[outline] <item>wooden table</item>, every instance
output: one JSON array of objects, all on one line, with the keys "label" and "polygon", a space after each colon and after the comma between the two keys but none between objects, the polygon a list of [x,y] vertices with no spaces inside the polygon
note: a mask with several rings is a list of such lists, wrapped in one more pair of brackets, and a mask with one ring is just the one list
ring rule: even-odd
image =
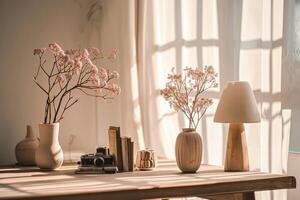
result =
[{"label": "wooden table", "polygon": [[253,191],[272,190],[296,187],[296,181],[293,176],[277,175],[258,172],[224,172],[222,168],[213,166],[202,165],[197,174],[183,174],[179,172],[174,161],[164,160],[160,160],[158,168],[154,171],[139,171],[115,174],[93,175],[78,175],[74,174],[75,165],[65,165],[60,170],[49,172],[40,170],[36,168],[20,168],[16,167],[10,168],[0,168],[0,199],[18,199],[63,200],[67,199],[78,200],[123,199],[121,200],[130,199],[164,198],[177,197],[198,196],[213,199],[254,199]]}]

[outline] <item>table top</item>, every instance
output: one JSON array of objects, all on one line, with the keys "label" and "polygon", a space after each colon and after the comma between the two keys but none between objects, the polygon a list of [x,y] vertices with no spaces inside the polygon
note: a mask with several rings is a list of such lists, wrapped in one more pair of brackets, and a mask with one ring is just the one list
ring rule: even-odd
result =
[{"label": "table top", "polygon": [[165,160],[159,160],[158,167],[153,171],[138,171],[113,174],[74,174],[74,170],[78,167],[75,165],[64,165],[59,171],[42,171],[37,168],[31,167],[0,167],[0,199],[53,199],[57,200],[64,199],[87,199],[91,200],[96,199],[127,199],[156,198],[192,196],[201,196],[203,197],[212,195],[277,189],[292,188],[296,188],[296,181],[295,177],[282,175],[271,174],[254,171],[248,172],[224,172],[221,167],[202,165],[197,173],[193,174],[183,174],[178,170],[175,161]]}]

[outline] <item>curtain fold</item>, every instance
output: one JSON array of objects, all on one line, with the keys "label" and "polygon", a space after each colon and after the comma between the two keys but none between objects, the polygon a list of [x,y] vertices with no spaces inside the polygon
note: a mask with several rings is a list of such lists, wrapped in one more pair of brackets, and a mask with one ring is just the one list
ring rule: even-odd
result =
[{"label": "curtain fold", "polygon": [[119,7],[120,31],[119,37],[120,45],[119,49],[120,53],[120,74],[123,75],[120,83],[123,89],[121,96],[121,111],[122,115],[121,120],[121,126],[123,131],[127,136],[131,136],[135,142],[135,149],[145,149],[144,141],[145,142],[143,131],[142,123],[140,102],[139,85],[137,59],[137,30],[138,32],[137,23],[137,1],[131,0],[126,0],[119,3]]}]

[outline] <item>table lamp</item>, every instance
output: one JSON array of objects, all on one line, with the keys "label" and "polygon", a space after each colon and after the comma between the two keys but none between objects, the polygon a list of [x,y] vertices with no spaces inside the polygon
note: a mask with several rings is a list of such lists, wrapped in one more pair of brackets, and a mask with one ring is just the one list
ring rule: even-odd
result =
[{"label": "table lamp", "polygon": [[249,165],[247,145],[246,141],[244,125],[243,123],[251,123],[260,122],[260,114],[259,114],[255,98],[252,90],[248,82],[242,81],[238,81],[234,82],[228,82],[223,92],[218,105],[214,118],[214,122],[230,123],[229,127],[225,160],[224,171],[232,172],[235,171],[249,171]]}]

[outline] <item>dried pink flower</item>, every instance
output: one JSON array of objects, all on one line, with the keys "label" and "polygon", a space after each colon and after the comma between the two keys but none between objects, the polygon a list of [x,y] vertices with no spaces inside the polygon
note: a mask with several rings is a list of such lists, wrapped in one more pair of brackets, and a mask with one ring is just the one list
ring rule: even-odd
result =
[{"label": "dried pink flower", "polygon": [[113,60],[115,60],[117,57],[117,53],[118,53],[117,49],[113,49],[107,58]]},{"label": "dried pink flower", "polygon": [[114,84],[109,84],[106,86],[106,90],[107,89],[113,93],[113,94],[118,95],[120,94],[121,90],[121,89],[117,84],[113,83]]},{"label": "dried pink flower", "polygon": [[106,80],[108,77],[107,70],[101,67],[100,66],[98,74],[100,78]]},{"label": "dried pink flower", "polygon": [[65,57],[66,54],[65,53],[63,50],[61,50],[57,52],[57,56],[60,57]]},{"label": "dried pink flower", "polygon": [[94,74],[98,74],[98,70],[97,66],[93,64],[92,66],[91,64],[91,73]]},{"label": "dried pink flower", "polygon": [[189,127],[192,128],[192,127],[197,128],[199,122],[206,110],[212,103],[212,99],[208,98],[204,98],[202,94],[209,89],[217,86],[216,80],[217,74],[214,70],[210,65],[209,67],[205,67],[204,72],[199,68],[192,69],[191,67],[186,67],[183,75],[175,73],[175,68],[172,69],[172,74],[168,74],[168,81],[165,88],[159,92],[175,111],[182,111],[189,120]]},{"label": "dried pink flower", "polygon": [[59,54],[63,54],[63,51],[61,47],[59,47],[61,46],[56,43],[52,43],[48,45],[50,46],[49,47],[52,52],[57,54],[61,53]]},{"label": "dried pink flower", "polygon": [[62,74],[58,74],[57,77],[57,81],[60,83],[64,83],[65,78],[64,77]]},{"label": "dried pink flower", "polygon": [[73,73],[74,72],[69,72],[65,74],[65,76],[68,81],[72,79]]},{"label": "dried pink flower", "polygon": [[46,48],[41,48],[37,49],[34,49],[34,51],[33,55],[37,55],[42,56],[46,50]]},{"label": "dried pink flower", "polygon": [[70,55],[66,55],[62,57],[62,61],[65,63],[68,63],[71,59]]},{"label": "dried pink flower", "polygon": [[[78,90],[88,95],[104,99],[111,99],[120,93],[121,89],[117,84],[112,84],[111,80],[119,77],[118,72],[114,71],[111,74],[107,69],[100,67],[99,69],[94,62],[96,59],[106,59],[106,57],[100,56],[101,52],[98,48],[82,49],[77,49],[63,50],[61,46],[56,43],[49,44],[49,49],[52,53],[54,57],[53,61],[54,62],[47,66],[51,69],[47,69],[45,63],[50,63],[42,56],[47,49],[46,48],[36,49],[33,51],[34,55],[38,55],[40,60],[37,72],[34,76],[34,80],[38,87],[47,95],[46,108],[44,118],[44,123],[53,123],[58,122],[63,119],[63,115],[66,109],[67,109],[76,103],[78,99],[74,100],[72,91]],[[38,76],[43,72],[43,77],[47,77],[47,86],[43,86],[44,82],[39,82]],[[111,54],[110,59],[114,59],[118,50],[114,49]],[[97,90],[97,94],[93,92]],[[90,54],[92,55],[90,59]]]},{"label": "dried pink flower", "polygon": [[87,49],[84,49],[82,53],[82,57],[86,59],[88,59],[90,55]]},{"label": "dried pink flower", "polygon": [[80,70],[81,70],[82,66],[82,63],[77,57],[74,62],[74,66]]},{"label": "dried pink flower", "polygon": [[90,54],[95,54],[93,55],[97,56],[101,54],[101,51],[97,48],[93,47],[89,49]]},{"label": "dried pink flower", "polygon": [[110,78],[113,78],[118,79],[120,76],[118,72],[117,71],[113,71],[110,76],[112,77]]}]

